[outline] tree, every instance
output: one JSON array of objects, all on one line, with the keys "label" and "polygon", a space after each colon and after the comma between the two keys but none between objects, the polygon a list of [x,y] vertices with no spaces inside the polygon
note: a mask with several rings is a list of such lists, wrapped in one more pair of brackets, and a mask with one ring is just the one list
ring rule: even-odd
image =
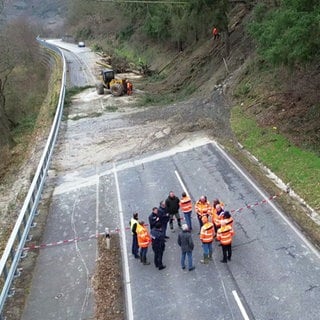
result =
[{"label": "tree", "polygon": [[[0,151],[2,152],[4,147],[5,148],[10,146],[14,143],[12,137],[10,133],[9,122],[6,112],[5,107],[6,102],[5,91],[5,87],[9,76],[13,69],[12,64],[10,60],[11,52],[9,48],[7,47],[8,41],[3,33],[0,33],[0,44],[1,42],[0,51]],[[0,0],[0,16],[2,15],[4,8],[5,0]]]},{"label": "tree", "polygon": [[[296,64],[307,63],[319,57],[320,43],[320,26],[319,22],[320,12],[320,4],[314,0],[283,0],[282,5],[267,12],[267,8],[260,5],[255,10],[256,14],[253,20],[249,25],[249,31],[256,41],[258,46],[258,53],[268,61],[275,65],[281,64],[292,67]],[[265,13],[261,13],[265,10]]]}]

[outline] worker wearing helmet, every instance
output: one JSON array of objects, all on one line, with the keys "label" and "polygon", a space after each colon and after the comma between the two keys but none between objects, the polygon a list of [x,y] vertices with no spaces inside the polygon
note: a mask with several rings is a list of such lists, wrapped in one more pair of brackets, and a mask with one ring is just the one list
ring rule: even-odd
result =
[{"label": "worker wearing helmet", "polygon": [[211,261],[212,259],[212,245],[214,238],[215,234],[214,227],[213,223],[209,221],[207,216],[203,216],[202,218],[202,222],[203,224],[200,231],[200,239],[202,243],[203,253],[204,258],[200,262],[204,264],[208,264],[210,259]]}]

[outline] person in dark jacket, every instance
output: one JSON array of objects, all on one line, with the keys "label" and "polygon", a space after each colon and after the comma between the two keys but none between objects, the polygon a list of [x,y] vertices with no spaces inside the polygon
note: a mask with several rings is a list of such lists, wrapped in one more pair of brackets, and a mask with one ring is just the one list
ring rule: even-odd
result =
[{"label": "person in dark jacket", "polygon": [[133,254],[135,258],[140,258],[139,253],[139,248],[138,244],[137,233],[138,217],[138,213],[136,212],[137,213],[133,213],[133,216],[130,221],[130,227],[132,234],[132,254]]},{"label": "person in dark jacket", "polygon": [[161,229],[161,222],[159,221],[155,223],[155,227],[151,230],[152,248],[154,252],[154,263],[156,267],[160,270],[161,270],[167,267],[162,263],[163,254],[165,249],[165,239],[163,233]]},{"label": "person in dark jacket", "polygon": [[153,207],[152,212],[149,216],[149,222],[150,230],[151,230],[156,226],[154,225],[158,222],[160,222],[160,218],[158,214],[158,209],[157,207]]},{"label": "person in dark jacket", "polygon": [[170,238],[166,235],[167,226],[170,218],[169,216],[169,213],[167,209],[165,201],[161,201],[158,210],[158,215],[161,223],[161,227],[164,235],[166,240]]},{"label": "person in dark jacket", "polygon": [[193,266],[192,257],[192,252],[194,248],[194,245],[192,237],[187,224],[183,224],[182,227],[182,231],[178,236],[178,241],[177,239],[178,244],[181,248],[181,265],[182,269],[185,269],[185,261],[186,255],[188,258],[188,267],[189,271],[195,270],[195,266]]},{"label": "person in dark jacket", "polygon": [[174,217],[177,219],[178,225],[181,229],[181,219],[179,214],[179,210],[180,204],[179,206],[180,201],[178,197],[176,197],[173,191],[170,191],[168,198],[166,200],[166,206],[169,213],[170,218],[170,222],[169,223],[171,231],[174,232],[173,223]]}]

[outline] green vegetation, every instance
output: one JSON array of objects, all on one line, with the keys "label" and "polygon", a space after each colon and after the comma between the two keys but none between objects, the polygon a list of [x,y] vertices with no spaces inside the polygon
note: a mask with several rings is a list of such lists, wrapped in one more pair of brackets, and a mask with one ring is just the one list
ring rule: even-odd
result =
[{"label": "green vegetation", "polygon": [[105,109],[105,111],[110,112],[115,112],[119,109],[118,108],[117,106],[107,106],[103,109]]},{"label": "green vegetation", "polygon": [[294,186],[295,191],[299,194],[313,207],[318,211],[320,208],[320,201],[319,197],[320,191],[320,158],[314,153],[302,150],[296,147],[287,139],[278,132],[277,128],[262,128],[258,126],[254,118],[249,117],[239,105],[232,110],[231,123],[233,129],[240,143],[253,154],[266,166],[280,177],[284,181]]},{"label": "green vegetation", "polygon": [[268,4],[262,3],[258,4],[255,9],[254,19],[250,24],[248,29],[251,35],[256,39],[258,46],[258,51],[266,60],[275,65],[283,64],[292,67],[297,64],[310,62],[319,57],[320,47],[320,26],[319,22],[320,12],[320,3],[316,0],[282,0],[279,5],[268,10]]},{"label": "green vegetation", "polygon": [[24,117],[21,121],[19,125],[12,130],[12,134],[16,142],[17,143],[21,142],[21,137],[22,139],[24,135],[28,135],[32,133],[36,123],[37,118],[37,114],[33,113],[35,114],[29,114]]}]

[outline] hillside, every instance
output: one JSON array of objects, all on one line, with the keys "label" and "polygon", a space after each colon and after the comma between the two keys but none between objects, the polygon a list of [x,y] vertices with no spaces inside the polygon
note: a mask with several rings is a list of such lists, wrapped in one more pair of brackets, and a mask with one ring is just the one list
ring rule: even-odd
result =
[{"label": "hillside", "polygon": [[[259,163],[269,168],[291,188],[298,194],[299,201],[303,203],[304,209],[287,209],[300,225],[320,243],[320,235],[311,223],[306,223],[304,213],[319,221],[320,200],[318,196],[320,189],[320,116],[319,91],[320,81],[318,67],[320,61],[290,69],[283,66],[273,67],[257,55],[255,43],[247,32],[247,24],[253,12],[240,2],[230,11],[229,32],[229,54],[226,53],[225,39],[223,35],[219,40],[213,41],[211,34],[211,25],[207,30],[207,36],[184,47],[181,52],[169,41],[166,46],[162,41],[151,40],[137,29],[127,40],[120,41],[114,35],[121,34],[121,30],[128,30],[121,15],[115,15],[104,24],[107,32],[88,39],[88,45],[101,48],[110,56],[130,58],[135,62],[141,59],[147,62],[154,74],[137,87],[146,92],[145,104],[162,105],[177,101],[185,102],[194,101],[194,107],[187,122],[180,130],[195,131],[206,129],[212,136],[231,148],[237,157],[242,157],[236,151],[239,142],[258,159]],[[213,115],[209,108],[214,105],[220,105],[219,111]],[[262,180],[261,173],[257,179]],[[247,160],[242,161],[248,165]]]},{"label": "hillside", "polygon": [[45,30],[46,33],[50,33],[55,32],[62,29],[64,24],[67,2],[62,0],[57,0],[53,1],[47,0],[31,0],[25,1],[13,0],[9,0],[5,2],[5,7],[4,12],[5,22],[7,23],[20,17],[28,17],[29,21],[34,25],[40,30]]}]

